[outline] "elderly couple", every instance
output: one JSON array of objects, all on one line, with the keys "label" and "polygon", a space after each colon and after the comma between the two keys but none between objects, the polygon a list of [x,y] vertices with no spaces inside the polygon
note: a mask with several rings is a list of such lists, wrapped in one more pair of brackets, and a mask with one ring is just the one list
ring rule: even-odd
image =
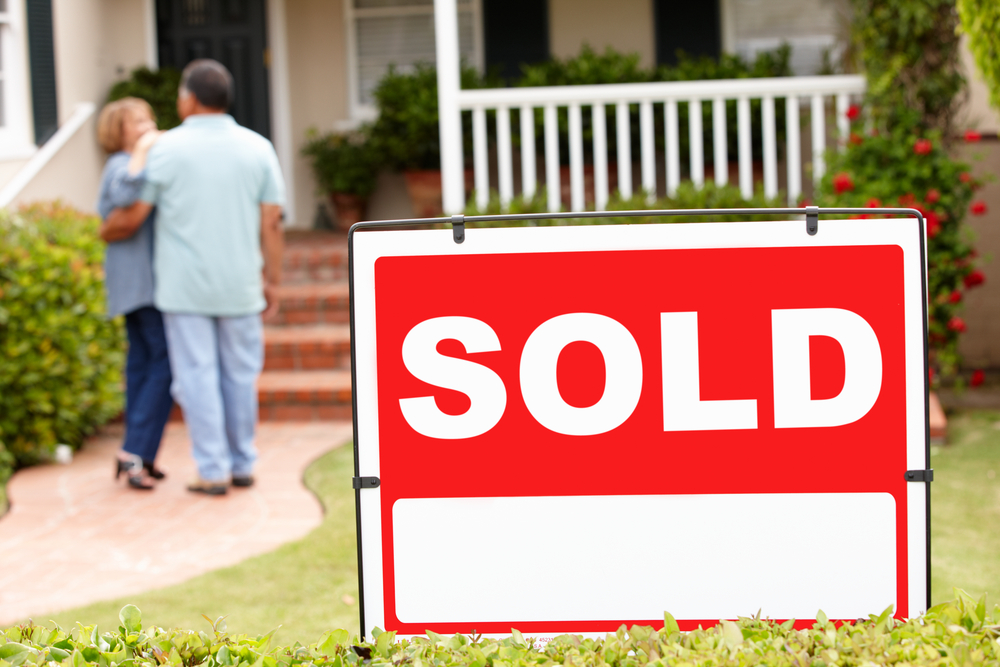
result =
[{"label": "elderly couple", "polygon": [[281,217],[286,192],[271,142],[236,123],[227,112],[233,96],[233,80],[226,67],[213,60],[196,60],[184,70],[176,103],[183,124],[165,133],[158,132],[148,103],[130,97],[105,106],[98,122],[99,141],[110,155],[103,174],[98,206],[102,218],[101,237],[108,242],[106,270],[109,316],[124,314],[129,344],[126,366],[126,435],[116,462],[116,480],[123,472],[131,488],[149,490],[165,474],[154,462],[174,398],[182,408],[199,474],[186,488],[193,492],[222,496],[231,486],[246,487],[253,485],[257,407],[256,381],[263,364],[262,316],[278,309],[272,288],[279,283],[283,238]]}]

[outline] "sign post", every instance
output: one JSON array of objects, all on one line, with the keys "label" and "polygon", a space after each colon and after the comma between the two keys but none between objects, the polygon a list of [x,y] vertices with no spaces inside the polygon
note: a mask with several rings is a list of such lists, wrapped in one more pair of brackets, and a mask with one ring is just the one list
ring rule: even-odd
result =
[{"label": "sign post", "polygon": [[[397,227],[429,220],[357,224],[350,234],[352,358],[362,632],[509,634],[512,627],[535,636],[613,631],[623,623],[659,626],[668,610],[684,630],[756,613],[809,625],[821,608],[830,619],[855,619],[894,606],[897,618],[919,616],[929,602],[929,442],[927,422],[926,284],[924,219],[912,209],[863,210],[906,218],[819,220],[818,214],[850,215],[852,211],[809,208],[741,211],[745,213],[808,216],[800,221],[464,229],[462,215],[429,222],[452,222],[453,230],[410,230]],[[728,211],[624,212],[634,215],[733,214]],[[587,217],[576,213],[493,217],[483,219]]]}]

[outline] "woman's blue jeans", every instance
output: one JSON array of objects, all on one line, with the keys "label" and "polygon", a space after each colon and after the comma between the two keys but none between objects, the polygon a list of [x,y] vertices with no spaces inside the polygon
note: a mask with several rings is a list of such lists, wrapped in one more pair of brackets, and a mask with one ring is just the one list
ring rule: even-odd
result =
[{"label": "woman's blue jeans", "polygon": [[161,312],[152,307],[143,307],[124,315],[129,344],[126,365],[126,432],[123,447],[124,451],[139,456],[146,462],[154,462],[173,403],[170,393],[170,388],[172,380],[163,320]]}]

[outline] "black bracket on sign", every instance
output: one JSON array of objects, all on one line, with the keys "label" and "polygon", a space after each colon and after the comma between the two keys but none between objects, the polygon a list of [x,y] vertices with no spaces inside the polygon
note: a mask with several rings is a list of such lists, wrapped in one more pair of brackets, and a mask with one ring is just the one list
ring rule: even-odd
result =
[{"label": "black bracket on sign", "polygon": [[815,206],[807,206],[805,210],[806,212],[806,229],[808,235],[813,236],[818,233],[818,223],[819,207]]},{"label": "black bracket on sign", "polygon": [[465,238],[465,216],[461,214],[451,215],[451,222],[453,230],[453,239],[456,244],[460,244],[464,242]]},{"label": "black bracket on sign", "polygon": [[925,470],[914,470],[906,471],[905,476],[905,480],[908,482],[932,482],[934,478],[934,473],[933,469],[929,469]]},{"label": "black bracket on sign", "polygon": [[380,486],[380,479],[377,477],[352,477],[352,485],[354,489],[366,489],[375,488]]}]

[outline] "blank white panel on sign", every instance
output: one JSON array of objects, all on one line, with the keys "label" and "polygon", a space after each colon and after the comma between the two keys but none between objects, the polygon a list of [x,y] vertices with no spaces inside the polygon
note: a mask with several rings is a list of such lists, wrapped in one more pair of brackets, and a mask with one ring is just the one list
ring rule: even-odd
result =
[{"label": "blank white panel on sign", "polygon": [[799,494],[757,494],[455,498],[399,499],[392,508],[397,617],[404,623],[572,621],[594,621],[618,618],[655,621],[667,610],[678,618],[714,620],[761,613],[773,619],[813,619],[818,609],[803,603],[815,601],[830,618],[856,618],[885,609],[896,600],[896,504],[889,493],[807,493]]}]

